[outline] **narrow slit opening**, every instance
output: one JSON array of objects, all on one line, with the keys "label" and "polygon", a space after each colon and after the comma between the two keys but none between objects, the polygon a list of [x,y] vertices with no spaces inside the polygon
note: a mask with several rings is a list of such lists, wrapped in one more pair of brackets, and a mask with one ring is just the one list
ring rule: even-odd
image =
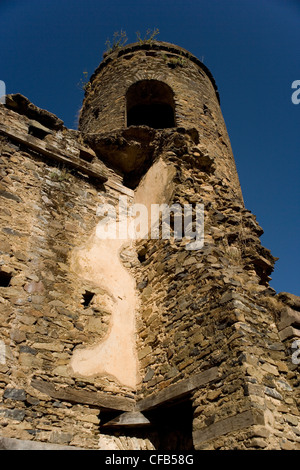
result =
[{"label": "narrow slit opening", "polygon": [[13,276],[9,273],[2,271],[0,271],[0,287],[9,287],[12,277]]},{"label": "narrow slit opening", "polygon": [[146,258],[146,249],[144,248],[139,252],[138,253],[138,259],[140,263],[141,263],[145,262]]},{"label": "narrow slit opening", "polygon": [[89,307],[95,295],[95,293],[89,291],[85,291],[85,292],[82,297],[83,301],[83,306],[85,309]]}]

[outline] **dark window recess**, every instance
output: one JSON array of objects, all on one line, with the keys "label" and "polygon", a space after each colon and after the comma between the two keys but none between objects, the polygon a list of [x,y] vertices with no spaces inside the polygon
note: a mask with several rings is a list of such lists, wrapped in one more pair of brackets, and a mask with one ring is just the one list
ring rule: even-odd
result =
[{"label": "dark window recess", "polygon": [[52,132],[48,132],[45,130],[41,129],[41,128],[30,125],[28,129],[28,134],[29,134],[41,140],[43,140],[46,136],[50,134]]},{"label": "dark window recess", "polygon": [[6,272],[0,271],[0,287],[8,287],[10,284],[12,277],[12,275],[11,274]]},{"label": "dark window recess", "polygon": [[169,128],[174,127],[174,111],[169,105],[165,104],[153,103],[155,104],[151,104],[139,105],[135,106],[128,112],[127,119],[128,126],[134,125],[136,126],[141,125],[145,125],[152,128],[158,129]]},{"label": "dark window recess", "polygon": [[209,115],[210,113],[210,111],[208,107],[207,107],[204,103],[203,108],[204,115]]},{"label": "dark window recess", "polygon": [[138,260],[141,262],[139,263],[143,263],[146,259],[146,250],[144,247],[138,254]]},{"label": "dark window recess", "polygon": [[83,304],[84,308],[88,308],[90,305],[95,295],[95,293],[89,291],[85,291],[85,292],[82,297],[83,297]]},{"label": "dark window recess", "polygon": [[146,52],[145,55],[147,56],[156,57],[159,55],[155,52]]},{"label": "dark window recess", "polygon": [[165,83],[155,80],[142,80],[130,86],[126,94],[127,116],[127,127],[134,125],[134,126],[145,125],[155,129],[159,129],[175,127],[175,110],[174,95],[172,89]]},{"label": "dark window recess", "polygon": [[85,149],[80,149],[80,153],[79,157],[84,160],[88,162],[90,162],[94,159],[94,155],[93,155],[87,151],[83,150]]},{"label": "dark window recess", "polygon": [[92,112],[93,116],[97,119],[99,116],[99,109],[98,108],[94,108]]}]

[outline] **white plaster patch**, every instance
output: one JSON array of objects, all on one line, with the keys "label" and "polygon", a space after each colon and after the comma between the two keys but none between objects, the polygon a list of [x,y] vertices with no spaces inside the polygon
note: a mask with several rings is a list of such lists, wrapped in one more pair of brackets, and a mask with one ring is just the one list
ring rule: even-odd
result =
[{"label": "white plaster patch", "polygon": [[[101,375],[114,376],[119,382],[128,387],[135,388],[140,379],[136,347],[136,335],[135,324],[139,303],[135,281],[129,272],[121,262],[120,253],[123,247],[129,244],[133,247],[133,241],[114,239],[100,239],[94,231],[86,245],[73,251],[71,262],[71,269],[81,277],[94,283],[106,291],[110,299],[114,299],[110,306],[111,317],[110,330],[104,339],[98,344],[92,347],[75,350],[70,364],[74,372],[84,376]],[[154,203],[160,203],[169,202],[172,191],[171,181],[176,171],[159,159],[149,170],[137,189],[134,202],[143,204],[147,207]],[[148,224],[147,219],[144,224]]]}]

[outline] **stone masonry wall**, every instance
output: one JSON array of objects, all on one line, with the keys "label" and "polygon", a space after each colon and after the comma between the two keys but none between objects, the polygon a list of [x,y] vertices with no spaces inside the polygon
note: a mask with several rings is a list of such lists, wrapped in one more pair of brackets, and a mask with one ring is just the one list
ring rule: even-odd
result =
[{"label": "stone masonry wall", "polygon": [[[145,397],[201,372],[218,368],[218,376],[206,386],[193,393],[194,419],[194,444],[196,449],[228,449],[239,448],[294,449],[299,447],[299,400],[294,388],[299,381],[299,372],[292,362],[291,349],[285,349],[277,320],[283,315],[284,307],[267,284],[275,260],[268,250],[261,246],[259,239],[262,231],[255,218],[239,201],[230,196],[230,189],[214,175],[214,166],[207,167],[200,146],[195,146],[186,135],[179,136],[170,132],[169,141],[164,134],[165,146],[163,156],[176,167],[177,173],[174,182],[174,194],[171,203],[188,204],[203,202],[205,209],[205,243],[202,249],[192,252],[185,250],[186,240],[143,241],[139,248],[144,255],[140,271],[136,274],[143,303],[139,323],[139,356],[143,380],[141,394]],[[299,337],[299,329],[294,328],[286,333],[291,338]],[[296,323],[295,316],[289,321]]]},{"label": "stone masonry wall", "polygon": [[[67,399],[56,399],[34,387],[32,381],[37,380],[50,385],[94,392],[105,390],[109,396],[132,396],[132,390],[121,386],[109,377],[82,377],[71,370],[70,363],[75,347],[90,346],[103,338],[108,331],[110,320],[110,313],[100,300],[106,295],[100,286],[70,270],[70,256],[74,249],[83,245],[98,223],[97,208],[101,202],[116,204],[120,191],[111,187],[121,188],[119,176],[115,175],[107,187],[84,174],[85,161],[82,161],[82,172],[69,165],[46,158],[39,150],[46,141],[54,153],[67,150],[69,155],[74,154],[82,147],[74,131],[48,129],[49,137],[43,140],[28,136],[28,117],[1,107],[1,123],[15,138],[10,137],[5,133],[1,136],[0,185],[1,214],[0,249],[0,303],[1,377],[0,382],[1,396],[0,415],[2,436],[24,439],[32,439],[50,443],[97,447],[99,436],[99,406],[71,402]],[[84,306],[84,296],[87,291],[95,295],[90,305]],[[23,144],[17,139],[22,135]]]},{"label": "stone masonry wall", "polygon": [[[96,449],[179,449],[268,449],[300,449],[299,407],[299,365],[292,361],[296,341],[300,336],[300,299],[287,293],[278,294],[268,285],[276,258],[259,242],[263,231],[255,217],[244,205],[228,136],[219,105],[216,87],[209,71],[195,58],[176,46],[155,43],[129,46],[107,56],[91,78],[81,114],[79,131],[68,130],[57,117],[36,107],[21,95],[8,96],[6,106],[0,105],[0,402],[1,438]],[[164,239],[143,239],[112,243],[98,240],[99,206],[116,207],[120,196],[125,196],[130,204],[143,201],[193,206],[204,204],[204,245],[196,250],[187,250],[187,237]],[[161,80],[172,88],[175,100],[176,128],[154,129],[144,126],[125,127],[126,91],[131,84],[144,79]],[[141,428],[148,418],[153,426]],[[168,428],[166,436],[160,431]]]}]

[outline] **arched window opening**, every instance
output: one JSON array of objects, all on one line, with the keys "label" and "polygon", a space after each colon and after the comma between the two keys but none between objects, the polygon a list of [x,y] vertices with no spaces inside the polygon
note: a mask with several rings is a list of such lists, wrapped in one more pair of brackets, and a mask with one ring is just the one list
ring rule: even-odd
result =
[{"label": "arched window opening", "polygon": [[169,86],[162,82],[155,80],[143,80],[131,85],[126,94],[127,114],[127,127],[134,125],[134,126],[145,125],[155,129],[159,129],[175,127],[175,108],[173,92]]}]

